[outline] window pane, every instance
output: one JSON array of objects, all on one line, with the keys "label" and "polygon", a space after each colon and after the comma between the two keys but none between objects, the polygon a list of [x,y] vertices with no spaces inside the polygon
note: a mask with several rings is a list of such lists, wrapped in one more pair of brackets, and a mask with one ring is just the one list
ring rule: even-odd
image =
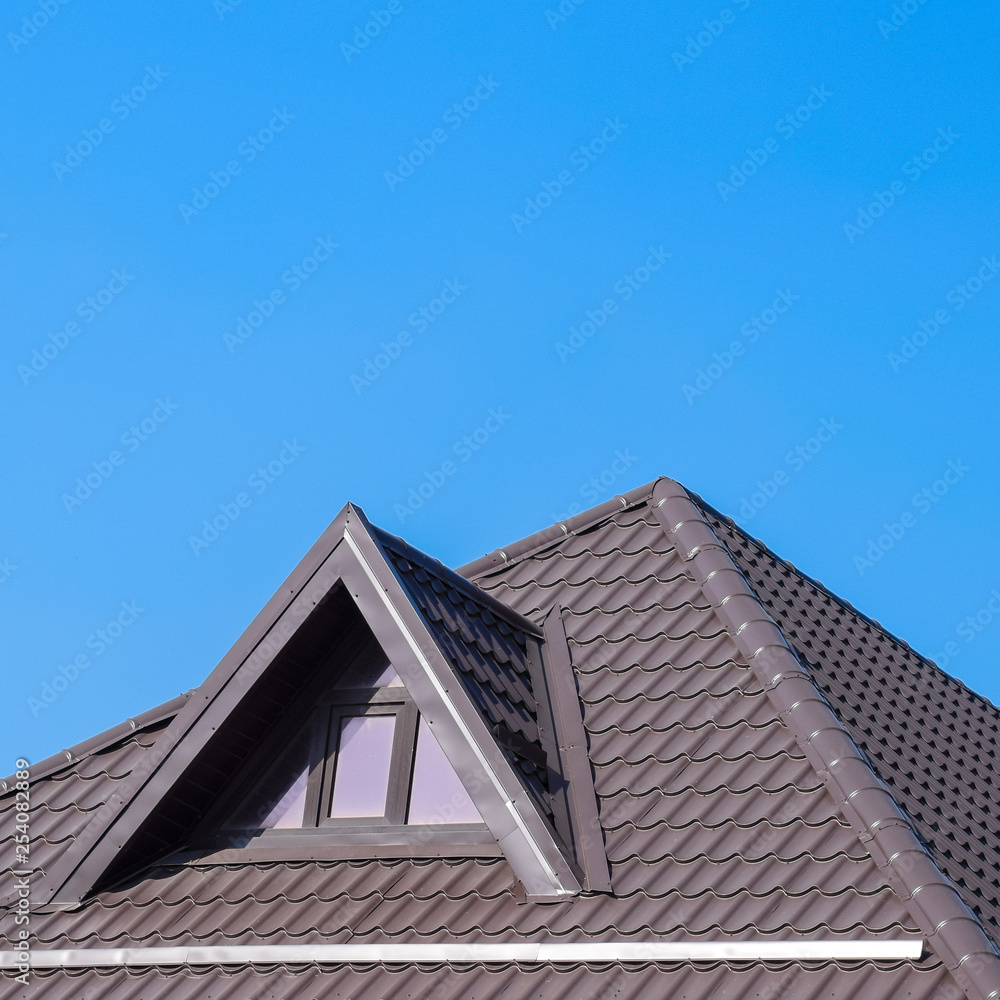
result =
[{"label": "window pane", "polygon": [[301,827],[303,823],[304,808],[309,772],[308,766],[303,769],[287,792],[275,805],[262,824],[264,828],[271,828],[280,829]]},{"label": "window pane", "polygon": [[477,823],[483,823],[481,815],[469,796],[461,780],[448,760],[428,725],[421,716],[419,726],[408,819],[408,824]]},{"label": "window pane", "polygon": [[251,830],[301,827],[303,823],[305,796],[309,773],[311,728],[306,725],[278,756],[251,793],[224,824],[223,830]]},{"label": "window pane", "polygon": [[333,795],[330,817],[382,817],[385,812],[395,720],[393,715],[376,715],[361,717],[341,717]]}]

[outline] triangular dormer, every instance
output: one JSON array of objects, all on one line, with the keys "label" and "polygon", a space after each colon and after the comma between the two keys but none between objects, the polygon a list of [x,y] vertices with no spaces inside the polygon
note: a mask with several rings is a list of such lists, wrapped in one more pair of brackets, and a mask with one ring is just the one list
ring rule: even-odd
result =
[{"label": "triangular dormer", "polygon": [[510,610],[447,568],[370,524],[359,508],[348,504],[161,736],[149,761],[114,794],[34,890],[38,902],[69,905],[168,856],[210,856],[238,852],[242,859],[503,854],[528,898],[557,899],[609,887],[604,850],[578,700],[564,695],[573,678],[558,615],[539,625]]},{"label": "triangular dormer", "polygon": [[354,626],[362,638],[353,653],[329,664],[322,673],[330,675],[324,688],[301,699],[299,704],[257,750],[229,794],[223,797],[193,837],[194,844],[217,848],[294,846],[301,844],[369,844],[375,836],[381,845],[492,843],[492,834],[434,733],[431,723],[420,713],[408,689],[363,621]]}]

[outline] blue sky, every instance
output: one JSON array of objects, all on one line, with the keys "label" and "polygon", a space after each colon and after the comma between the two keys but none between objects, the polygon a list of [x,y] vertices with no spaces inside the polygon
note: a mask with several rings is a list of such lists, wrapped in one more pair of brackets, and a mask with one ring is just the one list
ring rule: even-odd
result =
[{"label": "blue sky", "polygon": [[1,15],[0,92],[6,136],[0,196],[2,526],[0,530],[0,651],[6,684],[0,758],[41,758],[199,684],[346,501],[452,566],[665,473],[681,481],[792,561],[994,701],[1000,700],[997,354],[998,149],[994,94],[999,12],[969,3],[883,2],[821,7],[787,3],[610,4],[605,2],[275,4],[195,0],[169,9],[19,0]]}]

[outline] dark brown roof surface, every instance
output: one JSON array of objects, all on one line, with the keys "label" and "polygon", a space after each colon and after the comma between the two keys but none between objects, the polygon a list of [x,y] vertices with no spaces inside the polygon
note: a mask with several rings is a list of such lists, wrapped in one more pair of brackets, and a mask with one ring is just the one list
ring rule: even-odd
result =
[{"label": "dark brown roof surface", "polygon": [[738,967],[721,964],[682,967],[590,966],[565,967],[467,966],[302,968],[290,969],[262,966],[241,970],[199,967],[172,974],[155,971],[104,974],[94,971],[73,975],[36,971],[28,987],[8,988],[4,996],[24,998],[44,996],[45,1000],[196,1000],[397,1000],[496,1000],[520,997],[553,1000],[663,1000],[667,998],[726,1000],[796,1000],[800,998],[856,998],[866,1000],[896,1000],[923,997],[945,1000],[957,997],[946,968],[939,965],[916,974],[907,964],[832,963],[807,969],[797,965]]},{"label": "dark brown roof surface", "polygon": [[[489,725],[503,725],[535,745],[541,754],[536,701],[532,688],[527,656],[525,626],[536,636],[539,630],[529,622],[520,621],[507,608],[485,599],[483,594],[452,570],[382,529],[373,528],[373,534],[383,547],[411,597],[423,614],[438,644],[458,672],[468,692]],[[544,803],[549,790],[547,769],[507,751],[507,759],[521,774],[539,803]]]},{"label": "dark brown roof surface", "polygon": [[[146,722],[142,716],[131,725],[118,727],[78,747],[41,762],[31,770],[39,779],[31,786],[31,864],[46,870],[57,855],[74,841],[100,807],[130,775],[172,719],[173,713],[184,697],[144,714],[153,720]],[[0,795],[0,850],[5,861],[14,857],[15,826],[13,819],[15,803],[12,778],[1,785],[7,794]]]},{"label": "dark brown roof surface", "polygon": [[[462,569],[489,597],[435,588],[433,567],[379,534],[424,614],[457,642],[477,648],[488,687],[526,734],[531,718],[524,674],[515,666],[498,680],[499,665],[522,656],[515,629],[499,641],[495,600],[538,624],[552,608],[561,608],[581,700],[614,894],[587,893],[561,904],[519,902],[511,869],[503,857],[160,865],[87,901],[78,911],[36,916],[37,946],[49,948],[206,944],[556,940],[643,940],[654,934],[677,940],[844,938],[898,938],[923,930],[857,834],[781,715],[714,602],[689,552],[679,552],[652,501],[654,483]],[[844,997],[958,1000],[955,979],[936,954],[919,961],[532,967],[503,966],[199,969],[69,973],[36,971],[25,995],[94,1000],[179,1000],[183,997],[244,998],[383,997],[460,998],[630,998]],[[716,518],[714,526],[778,623],[802,649],[828,698],[841,661],[880,675],[884,668],[877,643],[846,661],[825,658],[832,628],[861,628],[851,608],[839,622],[813,621],[795,605],[789,621],[817,635],[815,651],[783,620],[780,602],[804,601],[803,578]],[[73,801],[88,803],[98,780],[109,786],[155,734],[150,728],[96,762],[97,754],[37,783],[38,799],[64,809],[47,833],[51,852],[76,836],[87,817]],[[954,814],[969,831],[961,841],[942,826],[934,856],[947,871],[946,856],[993,822],[964,806]],[[865,738],[864,703],[848,693],[842,718],[869,754]],[[879,774],[907,806],[903,784],[884,772],[904,764],[878,759]],[[760,565],[757,578],[743,565],[754,558]]]},{"label": "dark brown roof surface", "polygon": [[934,860],[959,888],[966,903],[980,918],[995,944],[1000,941],[1000,710],[879,626],[741,531],[735,524],[702,502],[702,507],[772,617],[808,663],[819,686],[930,849]]}]

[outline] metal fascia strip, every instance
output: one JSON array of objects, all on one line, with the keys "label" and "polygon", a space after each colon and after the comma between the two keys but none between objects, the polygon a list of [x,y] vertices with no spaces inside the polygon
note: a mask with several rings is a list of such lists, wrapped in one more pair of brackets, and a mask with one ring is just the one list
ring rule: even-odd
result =
[{"label": "metal fascia strip", "polygon": [[[564,942],[373,944],[268,945],[114,948],[108,949],[30,950],[30,968],[156,967],[161,966],[325,963],[330,964],[501,963],[548,964],[553,963],[774,961],[919,960],[925,946],[922,938],[851,940],[682,942]],[[19,951],[0,952],[0,968],[17,968],[24,962]]]},{"label": "metal fascia strip", "polygon": [[568,891],[539,847],[502,782],[465,723],[423,652],[382,586],[364,554],[354,539],[349,529],[345,527],[344,538],[398,628],[405,638],[413,654],[430,680],[456,725],[465,737],[495,789],[503,797],[508,810],[536,860],[557,892],[568,895]]}]

